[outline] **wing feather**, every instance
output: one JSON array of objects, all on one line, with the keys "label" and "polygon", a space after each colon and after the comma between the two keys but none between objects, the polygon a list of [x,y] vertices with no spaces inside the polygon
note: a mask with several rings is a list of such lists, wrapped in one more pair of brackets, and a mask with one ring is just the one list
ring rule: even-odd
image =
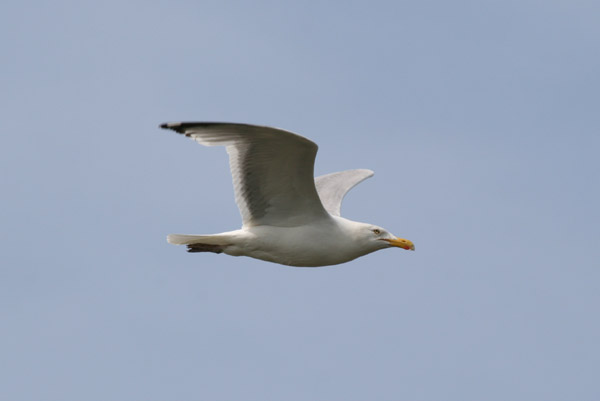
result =
[{"label": "wing feather", "polygon": [[318,193],[322,203],[326,210],[331,214],[336,216],[340,216],[341,210],[341,206],[343,199],[349,190],[364,180],[374,175],[373,171],[366,169],[355,169],[323,175],[315,178],[315,182]]},{"label": "wing feather", "polygon": [[281,226],[296,226],[306,224],[312,220],[326,217],[327,213],[317,193],[314,180],[314,163],[318,147],[312,141],[293,133],[275,128],[245,124],[194,122],[192,123],[169,123],[161,125],[162,128],[171,129],[188,137],[205,146],[226,146],[229,157],[236,201],[241,214],[244,226],[268,225]]}]

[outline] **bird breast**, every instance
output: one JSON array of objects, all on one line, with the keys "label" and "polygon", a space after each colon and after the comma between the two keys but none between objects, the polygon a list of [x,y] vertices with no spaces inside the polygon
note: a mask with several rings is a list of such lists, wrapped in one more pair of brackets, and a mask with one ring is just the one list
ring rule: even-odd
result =
[{"label": "bird breast", "polygon": [[333,220],[295,227],[256,226],[245,229],[243,239],[237,244],[224,252],[237,256],[242,255],[286,265],[312,267],[343,263],[365,254],[357,245],[351,235],[346,232]]}]

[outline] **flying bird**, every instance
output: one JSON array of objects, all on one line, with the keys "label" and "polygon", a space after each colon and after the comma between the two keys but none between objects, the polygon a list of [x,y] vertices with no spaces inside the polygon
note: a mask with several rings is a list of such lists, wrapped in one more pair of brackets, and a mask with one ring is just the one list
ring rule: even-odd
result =
[{"label": "flying bird", "polygon": [[375,225],[348,220],[340,216],[342,200],[348,191],[375,173],[365,169],[350,170],[328,174],[314,178],[314,163],[318,147],[314,142],[297,134],[277,128],[245,124],[205,122],[175,122],[162,124],[160,128],[169,129],[186,136],[205,146],[225,146],[228,153],[236,201],[242,217],[242,229],[210,235],[168,234],[167,241],[172,244],[187,245],[188,252],[204,252],[223,253],[234,256],[245,256],[290,266],[311,267],[340,264],[381,249],[393,247],[414,250],[414,244],[409,240],[398,238],[383,228]]}]

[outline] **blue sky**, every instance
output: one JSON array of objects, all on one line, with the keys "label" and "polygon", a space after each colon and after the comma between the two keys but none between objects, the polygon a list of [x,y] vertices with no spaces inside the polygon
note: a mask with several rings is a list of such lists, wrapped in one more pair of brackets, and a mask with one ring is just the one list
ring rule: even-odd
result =
[{"label": "blue sky", "polygon": [[[2,133],[2,267],[0,271],[0,398],[14,400],[293,400],[458,400],[598,400],[600,273],[597,253],[599,230],[600,58],[598,47],[600,7],[593,1],[505,1],[295,2],[242,1],[20,2],[7,1],[0,12]],[[349,218],[381,225],[416,244],[417,251],[383,250],[344,265],[314,269],[290,268],[250,259],[208,254],[190,254],[165,242],[166,233],[215,233],[240,227],[224,149],[202,147],[157,127],[162,122],[184,120],[232,121],[270,125],[300,133],[318,143],[317,175],[352,168],[371,168],[377,174],[350,192],[341,213]]]}]

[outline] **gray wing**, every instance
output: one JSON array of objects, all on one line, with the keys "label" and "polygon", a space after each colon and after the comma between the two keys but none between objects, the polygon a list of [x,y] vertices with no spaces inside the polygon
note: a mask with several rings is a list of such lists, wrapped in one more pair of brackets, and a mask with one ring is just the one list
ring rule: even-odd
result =
[{"label": "gray wing", "polygon": [[366,169],[356,169],[322,175],[314,179],[318,193],[322,203],[327,211],[331,214],[340,217],[340,213],[342,201],[348,191],[364,180],[374,175],[373,171]]},{"label": "gray wing", "polygon": [[318,148],[316,144],[305,138],[290,132],[275,128],[243,124],[200,122],[162,124],[160,128],[171,129],[188,137],[205,146],[226,146],[229,157],[236,201],[241,214],[244,226],[268,225],[288,227],[302,225],[314,220],[327,217],[327,213],[322,204],[315,188],[314,175],[314,162]]}]

